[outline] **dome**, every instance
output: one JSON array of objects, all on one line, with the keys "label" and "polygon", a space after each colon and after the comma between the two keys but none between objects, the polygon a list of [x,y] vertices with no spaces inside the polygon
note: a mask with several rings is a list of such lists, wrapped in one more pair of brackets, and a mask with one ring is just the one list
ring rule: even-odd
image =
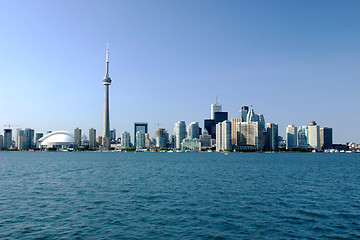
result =
[{"label": "dome", "polygon": [[71,142],[71,145],[74,141],[74,139],[73,135],[68,132],[64,131],[54,131],[48,134],[47,134],[38,140],[38,143],[42,146],[49,146],[47,147],[54,146],[58,146],[56,147],[63,146],[68,146]]}]

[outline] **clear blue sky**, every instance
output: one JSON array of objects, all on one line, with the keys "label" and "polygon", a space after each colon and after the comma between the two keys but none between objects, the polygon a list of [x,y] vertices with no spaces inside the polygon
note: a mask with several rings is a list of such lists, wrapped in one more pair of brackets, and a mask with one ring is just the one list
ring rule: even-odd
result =
[{"label": "clear blue sky", "polygon": [[284,136],[287,124],[306,125],[313,119],[321,126],[333,127],[335,142],[351,141],[360,143],[360,0],[336,1],[256,1],[211,1],[52,1],[0,1],[0,125],[11,123],[22,128],[33,127],[37,133],[49,130],[66,130],[71,132],[78,126],[88,135],[88,128],[97,128],[98,135],[102,134],[104,91],[102,82],[105,72],[106,41],[110,46],[110,75],[113,81],[110,90],[110,125],[119,133],[127,129],[133,135],[133,122],[149,122],[151,137],[158,123],[172,134],[175,121],[185,120],[187,124],[197,120],[203,127],[203,120],[210,117],[210,105],[218,94],[224,111],[228,111],[230,118],[238,117],[240,106],[252,104],[256,113],[264,114],[266,122],[279,123],[279,134]]}]

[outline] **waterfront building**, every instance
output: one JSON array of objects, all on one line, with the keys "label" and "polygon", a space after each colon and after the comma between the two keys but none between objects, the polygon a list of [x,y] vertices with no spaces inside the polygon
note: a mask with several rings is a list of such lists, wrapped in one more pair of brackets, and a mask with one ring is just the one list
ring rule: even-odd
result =
[{"label": "waterfront building", "polygon": [[0,135],[0,150],[3,150],[4,146],[4,139],[3,135]]},{"label": "waterfront building", "polygon": [[222,149],[220,149],[224,151],[228,150],[232,150],[232,129],[231,125],[232,125],[230,121],[226,120],[222,122],[222,130],[221,134],[222,138],[221,145],[222,143]]},{"label": "waterfront building", "polygon": [[176,149],[180,149],[181,147],[181,143],[184,138],[186,138],[186,126],[185,121],[177,121],[179,122],[175,123],[174,131],[175,139],[175,147]]},{"label": "waterfront building", "polygon": [[102,146],[104,150],[109,150],[110,148],[110,119],[109,114],[110,116],[109,105],[109,85],[110,87],[112,81],[110,77],[109,76],[109,50],[108,45],[107,43],[106,60],[106,74],[102,82],[105,87],[105,95],[104,114],[103,129],[102,142]]},{"label": "waterfront building", "polygon": [[145,133],[141,131],[137,131],[139,132],[136,132],[136,143],[135,147],[137,150],[140,149],[144,149],[145,147]]},{"label": "waterfront building", "polygon": [[308,127],[306,126],[302,126],[298,128],[297,133],[297,139],[298,147],[301,148],[307,148],[309,147],[308,142]]},{"label": "waterfront building", "polygon": [[202,149],[203,148],[210,148],[212,146],[211,141],[211,135],[209,135],[208,131],[205,129],[202,135],[200,135],[200,140]]},{"label": "waterfront building", "polygon": [[266,126],[267,129],[266,134],[266,149],[269,150],[273,150],[278,149],[278,125],[274,123],[267,123]]},{"label": "waterfront building", "polygon": [[296,148],[298,147],[297,138],[297,127],[296,127],[293,125],[288,125],[286,129],[286,149]]},{"label": "waterfront building", "polygon": [[150,148],[151,146],[151,140],[148,133],[146,133],[144,134],[145,138],[145,146],[146,148]]},{"label": "waterfront building", "polygon": [[49,148],[54,147],[58,149],[65,149],[73,147],[74,139],[74,138],[69,132],[63,131],[54,131],[48,134],[47,134],[38,140],[40,149],[45,149]]},{"label": "waterfront building", "polygon": [[310,147],[316,150],[320,150],[321,149],[320,142],[320,129],[318,125],[317,126],[315,121],[310,121],[308,128],[308,143]]},{"label": "waterfront building", "polygon": [[155,131],[156,147],[157,148],[161,149],[162,148],[167,148],[168,146],[168,141],[169,135],[165,129],[161,128],[160,128]]},{"label": "waterfront building", "polygon": [[238,145],[237,140],[237,128],[236,130],[237,123],[241,122],[246,122],[246,118],[245,117],[245,121],[243,121],[243,118],[233,118],[231,119],[232,127],[232,141],[233,145],[237,146]]},{"label": "waterfront building", "polygon": [[331,149],[333,144],[333,139],[332,128],[324,127],[322,128],[320,128],[320,143],[321,149]]},{"label": "waterfront building", "polygon": [[148,133],[148,123],[146,122],[135,122],[134,125],[134,146],[136,146],[136,133],[139,131],[145,134],[146,133]]},{"label": "waterfront building", "polygon": [[252,146],[253,149],[259,150],[263,150],[264,146],[264,135],[263,128],[260,122],[239,122],[236,127],[237,133],[237,146]]},{"label": "waterfront building", "polygon": [[96,141],[96,129],[92,128],[90,129],[89,130],[89,149],[91,150],[95,150],[97,148]]},{"label": "waterfront building", "polygon": [[184,151],[200,151],[201,149],[201,143],[199,139],[195,138],[192,139],[188,138],[184,138],[181,144],[181,150]]},{"label": "waterfront building", "polygon": [[195,139],[195,138],[199,139],[199,123],[197,122],[191,122],[188,127],[188,129],[187,138],[191,139]]},{"label": "waterfront building", "polygon": [[216,96],[216,102],[215,104],[211,104],[211,119],[213,119],[214,121],[215,117],[215,113],[218,112],[222,112],[222,105],[218,103],[218,96]]},{"label": "waterfront building", "polygon": [[131,140],[130,133],[126,131],[125,131],[121,133],[121,148],[130,148],[131,146]]},{"label": "waterfront building", "polygon": [[80,128],[76,128],[74,131],[74,148],[76,149],[80,147],[81,147],[81,130]]},{"label": "waterfront building", "polygon": [[216,124],[216,151],[221,151],[222,149],[222,122],[220,122]]},{"label": "waterfront building", "polygon": [[19,128],[15,131],[17,132],[16,141],[15,141],[16,143],[15,147],[20,150],[28,150],[27,146],[26,145],[26,138],[25,131]]},{"label": "waterfront building", "polygon": [[34,149],[34,139],[35,133],[34,129],[28,128],[25,129],[26,143],[26,147],[24,147],[28,150],[29,149]]},{"label": "waterfront building", "polygon": [[12,129],[4,129],[4,148],[6,149],[10,149],[12,146]]}]

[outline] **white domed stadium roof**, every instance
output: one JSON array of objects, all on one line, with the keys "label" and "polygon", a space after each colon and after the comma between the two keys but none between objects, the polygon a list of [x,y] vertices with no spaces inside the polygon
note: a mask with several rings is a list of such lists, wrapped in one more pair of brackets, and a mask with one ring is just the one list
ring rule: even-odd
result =
[{"label": "white domed stadium roof", "polygon": [[41,145],[49,145],[53,143],[72,143],[74,142],[74,138],[73,135],[68,132],[64,131],[54,131],[48,134],[47,134],[38,140],[39,141]]}]

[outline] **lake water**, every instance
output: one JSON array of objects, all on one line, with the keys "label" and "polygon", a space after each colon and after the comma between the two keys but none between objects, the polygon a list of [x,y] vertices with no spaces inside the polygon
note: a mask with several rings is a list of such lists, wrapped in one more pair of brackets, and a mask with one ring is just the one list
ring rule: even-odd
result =
[{"label": "lake water", "polygon": [[0,152],[0,239],[7,239],[60,239],[245,239],[322,239],[326,238],[339,239],[349,239],[360,238],[360,154],[264,153],[231,153],[227,156],[220,153],[105,153],[52,152]]}]

